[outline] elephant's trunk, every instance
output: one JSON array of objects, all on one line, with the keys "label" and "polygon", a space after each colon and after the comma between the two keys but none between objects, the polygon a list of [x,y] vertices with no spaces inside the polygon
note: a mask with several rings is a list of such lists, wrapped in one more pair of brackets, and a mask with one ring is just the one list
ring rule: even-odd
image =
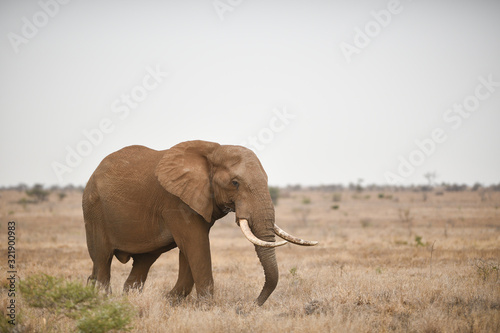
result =
[{"label": "elephant's trunk", "polygon": [[263,267],[265,276],[265,282],[262,290],[256,301],[259,306],[263,305],[267,299],[275,289],[278,283],[279,278],[279,274],[278,269],[275,252],[275,248],[267,248],[259,246],[255,246],[256,251],[259,259]]},{"label": "elephant's trunk", "polygon": [[[259,306],[263,305],[267,299],[275,289],[278,283],[279,275],[275,251],[274,247],[266,247],[255,245],[255,250],[264,270],[265,278],[264,286],[256,301]],[[252,214],[251,227],[253,234],[259,239],[266,242],[275,242],[274,224],[275,220],[274,215],[274,208],[272,204],[268,205],[263,204],[260,208],[259,211]]]}]

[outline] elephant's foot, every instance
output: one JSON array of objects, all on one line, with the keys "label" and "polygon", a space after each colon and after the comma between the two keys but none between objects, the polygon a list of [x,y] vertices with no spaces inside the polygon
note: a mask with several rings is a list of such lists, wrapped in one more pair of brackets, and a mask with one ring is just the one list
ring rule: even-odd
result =
[{"label": "elephant's foot", "polygon": [[166,294],[167,302],[173,307],[178,306],[185,302],[186,299],[189,294],[190,293],[183,293],[185,292],[180,293],[174,290],[173,290]]},{"label": "elephant's foot", "polygon": [[90,275],[87,280],[87,286],[91,286],[92,288],[96,288],[95,287],[97,280],[95,276],[91,275]]},{"label": "elephant's foot", "polygon": [[214,287],[213,280],[210,280],[205,286],[201,287],[197,287],[197,296],[198,300],[203,301],[210,301],[213,299],[214,291]]},{"label": "elephant's foot", "polygon": [[144,286],[144,282],[140,281],[131,281],[127,280],[124,285],[123,290],[124,293],[127,293],[132,290],[137,290],[140,294],[143,290]]},{"label": "elephant's foot", "polygon": [[[179,293],[173,290],[166,294],[167,302],[173,307],[178,306],[188,301],[187,296],[190,295],[183,292]],[[190,298],[188,302],[194,304],[197,308],[201,308],[203,309],[211,307],[213,303],[213,294],[206,294],[203,296],[198,295],[196,298]]]},{"label": "elephant's foot", "polygon": [[102,290],[107,294],[111,294],[112,292],[111,287],[109,282],[105,283],[99,282],[99,280],[93,275],[92,275],[88,277],[87,282],[87,286],[89,286],[92,288],[97,288],[98,290]]},{"label": "elephant's foot", "polygon": [[167,293],[167,297],[169,298],[176,299],[184,300],[190,293],[192,288],[187,289],[181,288],[179,289],[174,287],[171,291]]}]

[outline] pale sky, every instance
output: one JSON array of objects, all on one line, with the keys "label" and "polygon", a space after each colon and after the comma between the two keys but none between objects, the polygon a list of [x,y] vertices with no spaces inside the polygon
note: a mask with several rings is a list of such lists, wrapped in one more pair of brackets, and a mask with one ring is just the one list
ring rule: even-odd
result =
[{"label": "pale sky", "polygon": [[394,182],[405,185],[426,183],[425,172],[437,172],[437,182],[491,184],[500,182],[500,1],[273,1],[251,0],[155,1],[114,1],[52,0],[26,1],[0,0],[0,186],[41,183],[47,185],[84,185],[101,160],[110,153],[128,145],[138,144],[157,149],[166,149],[182,141],[199,139],[228,144],[243,144],[256,152],[268,174],[270,185],[304,184],[311,185],[357,182],[386,184]]}]

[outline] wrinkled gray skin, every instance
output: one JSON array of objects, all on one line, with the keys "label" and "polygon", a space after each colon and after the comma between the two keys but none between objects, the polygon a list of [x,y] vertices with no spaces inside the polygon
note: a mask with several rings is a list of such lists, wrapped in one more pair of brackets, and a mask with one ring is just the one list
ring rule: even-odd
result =
[{"label": "wrinkled gray skin", "polygon": [[[216,143],[200,141],[189,141],[177,145],[168,150],[158,151],[141,146],[129,146],[109,155],[99,165],[88,182],[83,195],[83,209],[89,254],[93,262],[93,269],[89,280],[110,291],[110,265],[114,255],[122,264],[133,258],[133,267],[123,289],[142,288],[151,266],[161,254],[175,248],[179,248],[179,273],[177,282],[169,294],[173,297],[185,298],[195,285],[199,297],[212,296],[214,287],[209,240],[209,232],[214,222],[224,216],[230,211],[235,211],[237,219],[247,219],[253,233],[263,241],[275,242],[273,227],[275,220],[273,204],[268,189],[267,176],[255,153],[243,147],[220,145]],[[265,284],[256,301],[261,306],[273,291],[278,283],[278,271],[275,249],[254,246],[265,273]]]}]

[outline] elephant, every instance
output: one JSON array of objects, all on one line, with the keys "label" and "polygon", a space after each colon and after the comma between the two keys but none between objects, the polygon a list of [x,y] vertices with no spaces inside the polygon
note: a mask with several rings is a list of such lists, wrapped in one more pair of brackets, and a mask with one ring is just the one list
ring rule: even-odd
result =
[{"label": "elephant", "polygon": [[[121,263],[126,263],[133,257],[133,266],[123,288],[125,292],[133,288],[141,291],[146,280],[150,267],[161,254],[175,248],[179,248],[179,268],[177,282],[167,296],[179,299],[187,298],[195,284],[198,297],[211,297],[214,291],[209,236],[209,231],[216,221],[230,212],[235,212],[236,222],[248,240],[252,242],[265,274],[265,284],[256,301],[259,306],[264,304],[278,284],[278,267],[274,248],[288,242],[308,246],[317,245],[317,241],[307,241],[288,234],[275,224],[275,212],[268,188],[268,177],[254,151],[241,146],[221,145],[217,143],[197,140],[179,143],[169,149],[160,151],[137,145],[125,147],[105,157],[92,174],[84,190],[82,204],[88,251],[93,264],[92,272],[87,281],[110,293],[110,267],[114,255]],[[284,240],[275,242],[275,234]]]}]

